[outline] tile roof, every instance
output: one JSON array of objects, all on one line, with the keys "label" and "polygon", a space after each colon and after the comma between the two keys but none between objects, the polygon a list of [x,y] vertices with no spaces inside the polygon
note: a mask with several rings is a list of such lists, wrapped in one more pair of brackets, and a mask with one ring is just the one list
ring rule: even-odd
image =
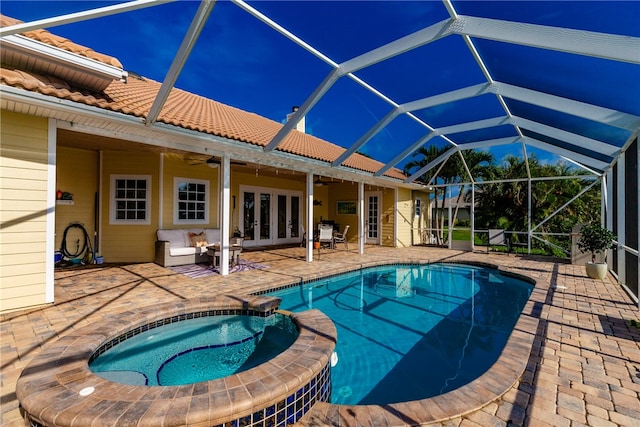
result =
[{"label": "tile roof", "polygon": [[[90,48],[74,43],[66,38],[55,35],[45,30],[31,30],[20,34],[26,37],[58,48],[79,55],[116,67],[123,69],[123,66],[117,58],[96,52]],[[3,27],[22,23],[22,21],[0,14],[0,27]]]},{"label": "tile roof", "polygon": [[[174,88],[167,100],[157,121],[183,128],[218,136],[259,146],[266,146],[283,125],[267,118],[179,89]],[[66,81],[24,70],[1,68],[0,73],[0,84],[10,86],[137,117],[146,117],[160,88],[160,83],[149,79],[130,75],[127,82],[114,81],[101,93],[88,91],[71,87]],[[276,150],[331,163],[346,150],[327,141],[293,129]],[[104,55],[43,30],[23,32],[23,35],[53,46],[115,66],[122,67],[119,61],[115,58]],[[372,173],[381,168],[384,164],[355,152],[344,162],[344,166]],[[394,168],[386,172],[386,176],[404,180],[405,176],[400,170]],[[0,26],[12,25],[20,21],[0,15]]]}]

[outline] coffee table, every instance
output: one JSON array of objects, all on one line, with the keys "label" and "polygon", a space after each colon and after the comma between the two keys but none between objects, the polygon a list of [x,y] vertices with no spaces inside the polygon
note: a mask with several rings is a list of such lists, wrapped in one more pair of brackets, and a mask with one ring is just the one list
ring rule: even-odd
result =
[{"label": "coffee table", "polygon": [[[212,257],[212,266],[217,268],[220,264],[221,247],[220,243],[216,243],[211,245],[207,246],[207,255]],[[242,251],[242,246],[238,244],[238,245],[229,245],[230,259],[230,266],[233,267],[239,264],[240,259],[240,255]]]}]

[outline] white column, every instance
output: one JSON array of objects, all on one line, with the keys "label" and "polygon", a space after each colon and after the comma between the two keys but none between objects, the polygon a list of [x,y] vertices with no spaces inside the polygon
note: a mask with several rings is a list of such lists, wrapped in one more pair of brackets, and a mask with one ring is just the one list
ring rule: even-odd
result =
[{"label": "white column", "polygon": [[55,222],[56,200],[56,172],[57,162],[56,158],[57,144],[57,121],[54,119],[48,119],[48,145],[47,149],[48,153],[47,166],[47,203],[45,242],[45,302],[50,303],[54,302],[54,272],[55,264],[54,260],[55,248]]},{"label": "white column", "polygon": [[[398,227],[400,219],[398,213],[399,209],[398,192],[398,188],[393,188],[394,196],[394,242],[393,246],[398,248]],[[411,208],[412,212],[410,217],[414,219],[415,208],[412,204]],[[411,239],[413,239],[413,221],[410,225],[411,229]]]},{"label": "white column", "polygon": [[159,159],[159,185],[158,189],[159,193],[158,208],[158,228],[160,229],[164,228],[163,224],[164,220],[163,215],[164,188],[164,166],[165,154],[161,152]]},{"label": "white column", "polygon": [[446,199],[448,199],[448,248],[452,250],[452,242],[453,238],[452,234],[453,230],[452,216],[451,195],[451,186],[447,186],[447,194]]},{"label": "white column", "polygon": [[306,238],[306,258],[307,262],[313,262],[313,237],[314,233],[313,224],[313,206],[314,192],[313,173],[309,172],[306,177],[306,188],[307,192],[306,209]]},{"label": "white column", "polygon": [[625,152],[621,152],[618,158],[617,165],[617,191],[615,197],[617,204],[617,230],[616,232],[618,240],[617,252],[618,272],[618,282],[622,284],[626,284],[626,270],[625,259],[626,251],[622,246],[626,244],[625,229]]},{"label": "white column", "polygon": [[223,277],[229,274],[229,257],[230,213],[230,157],[227,155],[223,155],[220,167],[222,184],[220,192],[221,210],[221,223],[220,236],[221,240],[220,244],[221,248],[220,263],[220,272]]},{"label": "white column", "polygon": [[530,176],[528,179],[528,201],[527,224],[527,252],[530,256],[531,253],[532,233],[532,216],[531,212],[532,202],[532,182]]},{"label": "white column", "polygon": [[359,254],[363,254],[366,238],[365,231],[365,216],[364,183],[360,182],[358,185],[358,234]]},{"label": "white column", "polygon": [[474,241],[475,231],[475,183],[472,183],[471,190],[471,203],[470,212],[471,238],[471,252],[475,251]]},{"label": "white column", "polygon": [[[613,188],[613,170],[611,167],[601,178],[602,209],[602,218],[606,218],[604,226],[609,230],[613,229]],[[607,258],[608,270],[612,269],[612,250],[607,250]]]}]

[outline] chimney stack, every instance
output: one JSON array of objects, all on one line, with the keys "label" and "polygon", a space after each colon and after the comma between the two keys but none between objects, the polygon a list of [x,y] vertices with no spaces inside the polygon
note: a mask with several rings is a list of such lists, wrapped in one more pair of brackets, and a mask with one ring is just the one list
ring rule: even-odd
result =
[{"label": "chimney stack", "polygon": [[[296,125],[296,130],[297,130],[303,133],[306,133],[305,126],[305,118],[304,115]],[[288,114],[287,114],[286,118],[287,122],[288,122],[295,112],[298,111],[299,107],[297,106],[293,106],[292,108],[292,112]]]}]

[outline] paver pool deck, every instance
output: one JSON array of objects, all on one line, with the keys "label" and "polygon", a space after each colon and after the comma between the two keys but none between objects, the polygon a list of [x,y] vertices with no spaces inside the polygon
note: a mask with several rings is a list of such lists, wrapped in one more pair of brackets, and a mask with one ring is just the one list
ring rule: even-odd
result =
[{"label": "paver pool deck", "polygon": [[[24,426],[15,392],[17,379],[24,368],[45,346],[84,326],[106,321],[115,314],[156,303],[173,302],[196,297],[223,294],[246,294],[279,286],[301,279],[305,280],[382,262],[469,261],[495,264],[504,270],[528,276],[538,282],[523,315],[537,325],[536,329],[524,332],[532,334],[533,346],[527,357],[525,372],[508,391],[495,401],[435,425],[460,426],[639,426],[640,422],[640,329],[640,314],[636,303],[609,276],[604,282],[586,278],[583,266],[546,258],[499,254],[473,253],[426,247],[394,248],[367,246],[363,256],[353,250],[324,250],[320,259],[308,264],[304,259],[304,247],[243,252],[242,258],[267,265],[268,269],[245,271],[229,275],[192,279],[151,263],[114,266],[107,265],[57,270],[55,274],[55,304],[0,315],[0,398],[2,426]],[[334,425],[411,425],[428,409],[416,404],[412,412],[400,413],[385,406],[359,411],[341,411],[334,405],[318,404],[300,424],[320,425],[320,420],[331,419]]]}]

